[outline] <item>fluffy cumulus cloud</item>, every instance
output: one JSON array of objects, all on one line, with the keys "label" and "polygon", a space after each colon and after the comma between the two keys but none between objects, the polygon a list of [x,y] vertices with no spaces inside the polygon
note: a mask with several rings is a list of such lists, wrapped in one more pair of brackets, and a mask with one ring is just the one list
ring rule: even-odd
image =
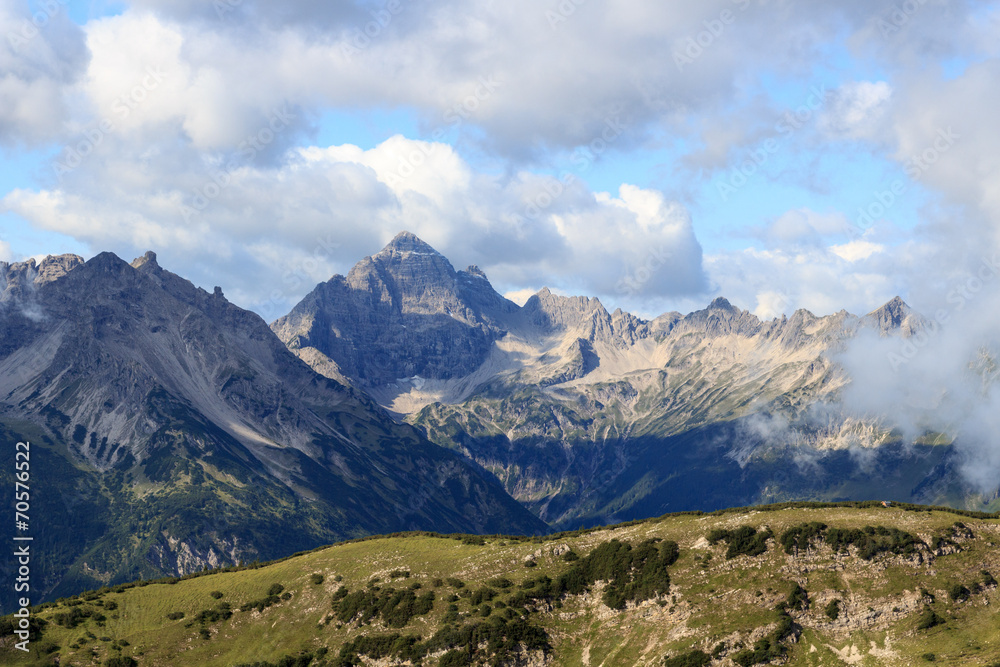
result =
[{"label": "fluffy cumulus cloud", "polygon": [[83,31],[66,18],[66,4],[60,2],[38,3],[32,13],[26,3],[13,0],[0,0],[0,120],[0,143],[12,147],[34,146],[61,134],[63,122],[70,117],[68,103],[73,86],[86,69],[88,55],[84,44]]},{"label": "fluffy cumulus cloud", "polygon": [[881,305],[906,288],[902,281],[889,270],[886,259],[876,254],[854,262],[839,255],[835,246],[823,247],[795,248],[749,249],[711,255],[706,258],[706,269],[718,286],[719,290],[736,304],[767,320],[802,307],[821,316],[844,309],[856,313],[865,313],[872,309],[872,304]]},{"label": "fluffy cumulus cloud", "polygon": [[[128,167],[115,159],[123,148],[101,149],[90,157],[89,168],[73,170],[63,177],[68,186],[44,191],[15,190],[4,199],[5,206],[45,229],[74,235],[93,246],[139,255],[145,247],[158,249],[162,263],[202,284],[224,284],[230,296],[274,318],[313,285],[377,250],[403,228],[416,233],[460,265],[479,264],[502,289],[529,289],[549,285],[617,298],[641,298],[643,294],[682,295],[706,290],[700,250],[687,210],[656,192],[624,184],[616,195],[591,192],[579,178],[541,176],[524,171],[504,176],[478,174],[447,144],[418,141],[395,136],[367,151],[352,145],[296,149],[278,166],[243,163],[205,165],[197,171],[153,168],[154,162],[123,180],[114,176]],[[184,156],[160,155],[166,166],[186,162]],[[103,179],[116,185],[98,189]],[[108,135],[110,145],[120,138]]]},{"label": "fluffy cumulus cloud", "polygon": [[1000,146],[1000,127],[989,120],[990,108],[1000,101],[1000,91],[988,83],[1000,76],[1000,58],[971,65],[960,77],[950,81],[934,83],[915,81],[907,88],[894,116],[894,129],[897,148],[896,159],[905,166],[910,174],[946,197],[948,203],[961,208],[960,214],[929,220],[937,231],[953,237],[945,245],[973,255],[980,255],[983,244],[994,249],[1000,241],[1000,166],[996,159]]},{"label": "fluffy cumulus cloud", "polygon": [[[927,0],[904,12],[893,0],[804,3],[787,0],[713,0],[697,3],[592,0],[543,3],[401,0],[346,3],[134,0],[118,15],[92,20],[80,31],[58,10],[27,44],[5,43],[0,54],[9,103],[0,105],[0,134],[7,142],[56,141],[54,167],[40,184],[4,194],[3,206],[41,228],[64,233],[97,249],[139,253],[152,246],[173,268],[204,283],[218,282],[242,305],[281,304],[376,249],[401,228],[412,229],[458,262],[483,264],[497,284],[512,291],[548,286],[611,297],[613,303],[650,312],[671,299],[702,300],[715,290],[761,313],[803,306],[822,312],[873,307],[902,290],[930,293],[935,287],[914,262],[935,260],[925,249],[939,246],[939,296],[995,238],[997,134],[988,115],[997,66],[991,3]],[[912,239],[884,238],[879,229],[842,232],[843,214],[795,208],[754,232],[754,247],[703,254],[689,188],[678,186],[684,206],[657,190],[616,183],[609,193],[592,192],[578,176],[553,176],[558,157],[596,142],[619,155],[639,146],[682,145],[678,163],[684,176],[733,168],[774,129],[787,103],[762,94],[762,78],[789,83],[784,89],[812,90],[817,64],[828,62],[830,45],[843,41],[857,59],[878,63],[879,77],[850,76],[833,86],[812,131],[794,133],[788,155],[830,139],[856,141],[896,163],[919,186],[945,197]],[[394,136],[366,150],[341,140],[317,147],[312,135],[325,111],[378,108],[417,114],[424,138]],[[0,24],[12,30],[29,15],[25,6],[2,0]],[[980,62],[948,78],[929,64],[973,58]],[[969,232],[959,242],[946,239],[956,223]]]},{"label": "fluffy cumulus cloud", "polygon": [[[102,109],[139,83],[150,65],[167,69],[170,96],[145,112],[148,123],[173,118],[198,147],[213,148],[238,143],[270,110],[290,103],[304,108],[390,106],[415,107],[430,125],[464,121],[486,131],[482,139],[492,150],[511,155],[535,155],[543,147],[575,147],[600,136],[608,118],[618,118],[630,128],[629,141],[638,142],[655,128],[679,129],[693,113],[728,111],[753,69],[770,69],[782,74],[803,74],[844,21],[861,31],[894,3],[855,1],[806,7],[793,1],[714,0],[700,3],[648,3],[641,0],[540,3],[525,1],[465,3],[400,0],[384,3],[336,3],[325,9],[312,3],[219,2],[205,3],[146,0],[117,16],[88,24],[88,45],[94,57],[85,90],[90,100]],[[741,138],[741,133],[708,127],[705,137],[716,154]],[[855,91],[852,104],[866,104]],[[937,11],[926,7],[927,20]]]}]

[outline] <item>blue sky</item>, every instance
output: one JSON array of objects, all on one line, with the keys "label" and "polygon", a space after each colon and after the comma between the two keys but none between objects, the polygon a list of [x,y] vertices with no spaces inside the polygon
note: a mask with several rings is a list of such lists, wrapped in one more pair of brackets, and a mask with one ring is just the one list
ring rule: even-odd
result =
[{"label": "blue sky", "polygon": [[[700,307],[720,294],[766,318],[804,307],[821,314],[845,308],[864,313],[899,293],[922,308],[934,308],[996,242],[992,151],[1000,140],[987,115],[997,61],[996,3],[929,1],[904,14],[894,2],[795,3],[790,0],[713,0],[703,3],[587,2],[360,2],[317,7],[312,2],[192,1],[70,2],[48,16],[43,4],[0,0],[1,67],[8,76],[0,94],[0,260],[72,252],[88,257],[107,249],[129,259],[153,248],[164,266],[209,289],[220,283],[231,300],[273,320],[314,286],[376,251],[402,228],[416,232],[460,266],[478,263],[500,291],[518,300],[546,285],[646,314]],[[52,166],[73,157],[81,158],[57,180]],[[934,157],[915,171],[909,156]],[[859,209],[879,213],[859,227]]]}]

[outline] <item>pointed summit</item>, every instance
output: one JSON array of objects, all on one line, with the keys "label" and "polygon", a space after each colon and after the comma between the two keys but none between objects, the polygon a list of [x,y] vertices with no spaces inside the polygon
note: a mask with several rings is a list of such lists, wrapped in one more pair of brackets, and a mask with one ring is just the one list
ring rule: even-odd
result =
[{"label": "pointed summit", "polygon": [[897,296],[865,317],[865,321],[884,334],[901,328],[904,334],[910,333],[914,327],[912,310],[901,297]]},{"label": "pointed summit", "polygon": [[478,266],[473,264],[466,269],[464,273],[471,277],[478,278],[489,281],[486,275]]},{"label": "pointed summit", "polygon": [[869,314],[872,315],[882,312],[896,313],[909,312],[910,308],[900,296],[896,296],[880,308]]},{"label": "pointed summit", "polygon": [[707,310],[717,310],[736,311],[740,310],[733,306],[725,297],[719,297],[715,299],[708,305]]},{"label": "pointed summit", "polygon": [[749,335],[755,335],[761,329],[761,322],[756,316],[735,306],[724,297],[717,297],[705,309],[693,312],[683,318],[679,324],[686,330],[705,332],[713,336],[730,334]]},{"label": "pointed summit", "polygon": [[368,388],[391,385],[403,378],[445,379],[472,372],[484,362],[495,340],[507,333],[499,322],[518,307],[497,294],[482,271],[474,266],[465,271],[456,271],[447,258],[411,232],[401,232],[378,253],[362,260],[345,277],[337,276],[320,285],[288,314],[271,325],[280,338],[299,352],[311,348],[334,360],[344,376]]},{"label": "pointed summit", "polygon": [[408,231],[402,231],[394,237],[376,257],[387,254],[410,253],[441,256],[439,252],[414,234]]}]

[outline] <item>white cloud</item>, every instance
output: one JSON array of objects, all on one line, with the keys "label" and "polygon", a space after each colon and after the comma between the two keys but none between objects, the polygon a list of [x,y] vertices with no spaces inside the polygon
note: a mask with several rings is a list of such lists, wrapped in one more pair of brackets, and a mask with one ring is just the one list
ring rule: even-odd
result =
[{"label": "white cloud", "polygon": [[834,235],[842,235],[850,230],[851,224],[842,213],[820,213],[807,208],[801,208],[788,211],[780,216],[764,229],[761,236],[772,245],[781,244],[794,244],[823,245],[825,238]]},{"label": "white cloud", "polygon": [[523,306],[529,299],[540,290],[538,290],[531,288],[522,289],[509,291],[503,294],[504,297],[517,304]]},{"label": "white cloud", "polygon": [[32,15],[25,4],[11,0],[0,0],[0,112],[0,143],[10,146],[31,146],[44,143],[61,134],[63,122],[69,118],[67,99],[73,85],[86,68],[88,59],[81,30],[66,18],[64,5],[56,3],[40,8]]},{"label": "white cloud", "polygon": [[756,295],[756,306],[752,311],[757,317],[763,320],[767,320],[778,318],[789,310],[789,296],[782,292],[771,290],[765,290]]},{"label": "white cloud", "polygon": [[831,252],[842,259],[852,263],[867,259],[876,253],[880,253],[886,250],[885,246],[867,241],[859,239],[845,244],[835,245],[830,248]]},{"label": "white cloud", "polygon": [[881,122],[886,114],[892,95],[892,87],[886,82],[857,81],[845,83],[835,92],[819,122],[819,127],[833,138],[867,139],[874,140],[880,139],[884,131],[884,126]]},{"label": "white cloud", "polygon": [[[638,143],[652,131],[701,132],[715,162],[728,154],[728,146],[757,137],[760,130],[744,117],[774,113],[759,99],[742,100],[743,114],[732,108],[748,73],[762,68],[794,77],[808,73],[809,63],[822,57],[821,44],[838,37],[838,20],[864,31],[873,16],[893,5],[887,0],[804,5],[788,0],[760,4],[715,0],[688,4],[593,0],[581,5],[546,6],[527,0],[488,4],[408,0],[382,25],[373,22],[381,7],[347,3],[328,8],[305,2],[285,3],[240,2],[221,18],[210,3],[142,1],[116,16],[89,23],[87,44],[94,55],[83,91],[99,115],[143,78],[149,65],[165,69],[164,93],[131,122],[176,123],[198,148],[233,149],[274,109],[288,105],[305,111],[296,128],[306,128],[309,114],[328,108],[406,107],[418,110],[430,127],[461,125],[492,151],[511,156],[538,156],[546,147],[567,148],[586,144],[600,135],[608,119],[620,119],[629,129],[619,148]],[[725,12],[733,19],[687,65],[677,66],[674,58]],[[551,25],[550,12],[564,13],[567,20]],[[703,120],[702,128],[685,127],[692,116]],[[868,89],[864,81],[852,99]]]},{"label": "white cloud", "polygon": [[924,331],[909,339],[866,336],[852,342],[839,358],[854,381],[844,392],[844,406],[852,415],[881,418],[886,424],[902,429],[907,438],[916,438],[929,431],[945,433],[954,437],[956,460],[967,480],[979,492],[994,493],[1000,478],[1000,449],[996,442],[996,434],[1000,428],[1000,398],[996,362],[1000,357],[1000,339],[997,335],[1000,309],[996,282],[1000,265],[994,265],[979,284],[979,290],[961,295],[939,312],[926,314],[931,322]]},{"label": "white cloud", "polygon": [[781,313],[790,314],[798,308],[804,308],[818,315],[827,315],[844,309],[856,313],[866,313],[900,294],[906,296],[911,276],[897,270],[891,259],[877,253],[848,260],[838,254],[844,250],[835,247],[805,246],[794,248],[750,249],[706,255],[705,265],[718,293],[761,316],[772,317]]},{"label": "white cloud", "polygon": [[[367,151],[351,145],[291,151],[281,166],[241,164],[219,177],[216,166],[204,165],[197,171],[172,169],[173,163],[193,164],[197,153],[172,157],[166,149],[163,161],[140,163],[140,155],[127,159],[128,146],[121,136],[109,135],[102,153],[66,175],[61,186],[50,190],[15,190],[3,199],[4,206],[41,228],[68,234],[95,247],[135,256],[152,247],[164,265],[204,286],[222,285],[233,300],[270,311],[265,316],[277,317],[314,285],[376,250],[403,228],[418,234],[459,265],[478,263],[501,288],[514,291],[543,284],[618,298],[689,295],[704,291],[707,284],[701,266],[701,250],[685,208],[656,192],[623,184],[619,196],[591,193],[579,179],[560,180],[524,172],[507,177],[476,173],[448,146],[394,137]],[[400,162],[420,155],[420,164],[401,171]]]}]

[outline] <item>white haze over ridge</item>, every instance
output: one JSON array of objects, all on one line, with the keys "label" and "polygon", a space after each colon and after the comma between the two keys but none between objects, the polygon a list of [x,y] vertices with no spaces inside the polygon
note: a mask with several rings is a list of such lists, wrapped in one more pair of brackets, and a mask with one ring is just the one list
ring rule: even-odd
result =
[{"label": "white haze over ridge", "polygon": [[1000,300],[1000,275],[984,265],[982,279],[976,276],[950,295],[950,308],[943,308],[928,317],[924,328],[908,339],[895,336],[881,338],[869,330],[850,342],[846,351],[836,357],[852,380],[843,393],[843,407],[846,413],[864,419],[874,419],[902,431],[906,440],[911,441],[928,432],[942,433],[954,438],[962,473],[974,488],[983,493],[994,493],[1000,483]]}]

